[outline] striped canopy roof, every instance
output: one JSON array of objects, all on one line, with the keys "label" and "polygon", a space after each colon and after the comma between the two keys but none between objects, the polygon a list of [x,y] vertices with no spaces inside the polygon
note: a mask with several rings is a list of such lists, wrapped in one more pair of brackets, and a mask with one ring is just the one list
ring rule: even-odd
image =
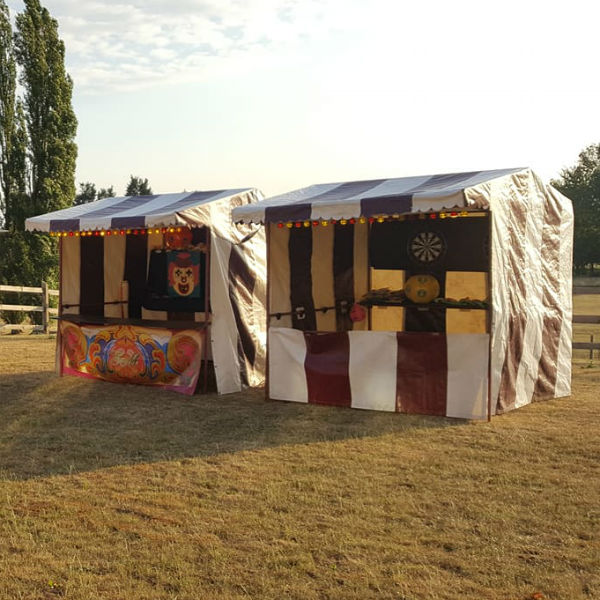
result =
[{"label": "striped canopy roof", "polygon": [[26,228],[31,231],[80,231],[89,230],[158,227],[177,225],[188,225],[193,223],[193,213],[198,207],[209,203],[254,191],[254,188],[244,188],[214,191],[201,191],[154,195],[117,197],[107,198],[30,218],[26,222]]},{"label": "striped canopy roof", "polygon": [[372,180],[327,184],[318,184],[269,198],[261,202],[236,208],[233,212],[234,222],[258,223],[366,217],[448,209],[467,206],[463,190],[493,179],[521,171],[521,168],[507,169]]}]

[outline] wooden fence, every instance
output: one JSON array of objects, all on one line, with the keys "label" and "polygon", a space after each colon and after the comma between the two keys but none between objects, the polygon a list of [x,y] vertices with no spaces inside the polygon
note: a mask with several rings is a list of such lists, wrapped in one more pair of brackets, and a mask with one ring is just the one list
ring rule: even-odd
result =
[{"label": "wooden fence", "polygon": [[[0,304],[0,311],[37,312],[42,312],[42,325],[36,328],[46,333],[49,331],[50,315],[58,315],[58,308],[50,308],[49,296],[59,296],[59,291],[55,290],[49,289],[47,283],[42,281],[41,287],[12,286],[8,285],[0,285],[0,293],[20,293],[41,295],[41,305],[24,305]],[[13,331],[23,330],[23,325],[12,325],[7,326]]]},{"label": "wooden fence", "polygon": [[[33,287],[0,285],[0,292],[25,293],[36,294],[41,296],[41,305],[37,306],[27,305],[22,305],[0,304],[0,311],[42,312],[42,322],[41,331],[47,333],[49,329],[50,315],[58,315],[58,309],[49,307],[49,296],[59,296],[58,290],[49,289],[46,282],[42,282],[41,287]],[[592,360],[594,350],[600,351],[600,342],[595,342],[592,334],[589,342],[573,342],[572,349],[582,349],[589,350],[590,356]],[[600,295],[600,286],[573,286],[573,295]],[[600,315],[573,315],[573,323],[600,324]],[[17,325],[8,326],[13,330],[19,330],[23,326]]]},{"label": "wooden fence", "polygon": [[[600,351],[600,342],[594,342],[594,335],[590,333],[590,342],[573,342],[572,345],[573,349],[580,349],[589,350],[589,357],[592,361],[594,349]],[[573,286],[573,295],[600,295],[600,286]],[[573,315],[573,323],[600,324],[600,315]]]}]

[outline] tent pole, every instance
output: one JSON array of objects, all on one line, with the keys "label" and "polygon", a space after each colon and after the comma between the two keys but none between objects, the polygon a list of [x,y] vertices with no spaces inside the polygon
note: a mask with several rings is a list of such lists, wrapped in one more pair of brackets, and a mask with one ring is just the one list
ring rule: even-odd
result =
[{"label": "tent pole", "polygon": [[492,354],[492,315],[493,311],[492,292],[492,237],[493,233],[492,222],[492,213],[490,209],[488,213],[488,269],[487,286],[488,306],[486,310],[486,326],[489,338],[488,339],[488,418],[488,422],[491,422],[492,414],[491,368]]},{"label": "tent pole", "polygon": [[63,277],[64,273],[63,262],[63,253],[64,249],[63,244],[63,239],[61,236],[58,241],[59,259],[59,288],[58,311],[59,319],[57,323],[56,350],[55,348],[56,363],[55,368],[58,372],[59,376],[63,376],[62,344],[61,331],[61,322],[60,318],[63,314]]},{"label": "tent pole", "polygon": [[270,237],[271,233],[270,228],[270,223],[265,222],[266,246],[266,333],[267,339],[266,343],[265,364],[265,400],[270,400],[269,381],[269,337],[270,315],[270,259],[269,261],[270,253]]},{"label": "tent pole", "polygon": [[[372,269],[370,259],[370,246],[371,224],[367,220],[367,242],[366,246],[367,258],[367,293],[371,292],[372,286]],[[367,310],[367,325],[368,331],[372,331],[372,307],[368,305]]]},{"label": "tent pole", "polygon": [[208,390],[208,345],[209,341],[208,336],[209,311],[210,285],[210,257],[211,249],[210,236],[211,232],[207,226],[206,238],[205,271],[205,295],[204,318],[204,340],[203,357],[204,369],[203,392],[205,395]]}]

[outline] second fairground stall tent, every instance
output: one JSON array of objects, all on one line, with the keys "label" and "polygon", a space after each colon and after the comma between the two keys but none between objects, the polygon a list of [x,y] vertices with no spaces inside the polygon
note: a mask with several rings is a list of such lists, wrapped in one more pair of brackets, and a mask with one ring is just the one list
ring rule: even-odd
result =
[{"label": "second fairground stall tent", "polygon": [[315,185],[234,209],[233,218],[238,224],[264,224],[267,232],[268,272],[268,394],[272,399],[340,405],[349,407],[484,419],[539,399],[570,395],[571,363],[571,280],[573,217],[571,202],[528,169],[500,170]]},{"label": "second fairground stall tent", "polygon": [[108,380],[159,386],[190,394],[197,389],[201,363],[213,365],[219,393],[236,392],[246,385],[260,385],[264,380],[265,336],[265,237],[260,227],[232,227],[231,212],[233,208],[258,201],[262,196],[255,188],[145,196],[110,198],[27,219],[27,230],[47,233],[58,238],[60,251],[60,295],[57,363],[61,373]]}]

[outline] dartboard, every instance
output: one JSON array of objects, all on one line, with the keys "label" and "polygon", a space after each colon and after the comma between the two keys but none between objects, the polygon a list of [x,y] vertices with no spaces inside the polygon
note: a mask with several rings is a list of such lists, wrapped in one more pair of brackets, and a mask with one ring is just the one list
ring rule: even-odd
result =
[{"label": "dartboard", "polygon": [[440,258],[444,253],[446,246],[443,237],[438,233],[431,231],[421,231],[411,238],[408,246],[409,254],[413,259],[422,264],[431,264]]}]

